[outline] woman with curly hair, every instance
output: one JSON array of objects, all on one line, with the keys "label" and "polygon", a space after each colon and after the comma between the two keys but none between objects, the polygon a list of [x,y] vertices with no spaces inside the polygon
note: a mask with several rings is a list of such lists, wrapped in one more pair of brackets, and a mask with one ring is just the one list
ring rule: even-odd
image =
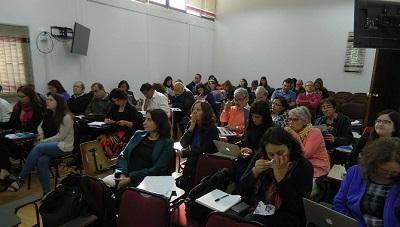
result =
[{"label": "woman with curly hair", "polygon": [[360,226],[400,226],[400,142],[400,138],[390,137],[383,137],[376,140],[365,148],[359,165],[355,165],[349,169],[334,200],[334,209],[339,212],[357,220]]}]

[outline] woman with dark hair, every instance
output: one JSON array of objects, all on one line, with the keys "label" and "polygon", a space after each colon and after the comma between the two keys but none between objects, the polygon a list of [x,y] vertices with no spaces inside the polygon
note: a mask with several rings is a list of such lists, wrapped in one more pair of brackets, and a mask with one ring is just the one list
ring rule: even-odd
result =
[{"label": "woman with dark hair", "polygon": [[120,153],[124,143],[129,140],[136,130],[143,129],[143,116],[128,102],[126,93],[122,90],[118,88],[114,88],[110,93],[110,98],[113,104],[110,110],[107,114],[104,121],[105,123],[114,125],[108,130],[107,134],[100,135],[98,139],[103,148],[105,149],[106,155],[109,158],[116,156]]},{"label": "woman with dark hair", "polygon": [[216,102],[220,102],[223,101],[224,97],[223,92],[216,87],[218,87],[218,83],[217,82],[213,80],[209,80],[207,86],[207,88],[214,97],[214,98]]},{"label": "woman with dark hair", "polygon": [[373,126],[372,132],[364,134],[358,141],[354,147],[350,155],[348,163],[347,168],[357,164],[360,154],[362,157],[362,151],[365,145],[373,141],[378,138],[383,137],[400,137],[400,113],[394,110],[388,109],[379,113],[375,121],[374,128]]},{"label": "woman with dark hair", "polygon": [[214,81],[216,85],[216,89],[219,90],[223,89],[222,88],[222,87],[219,83],[217,79],[214,75],[210,75],[208,78],[208,81],[212,80],[213,81]]},{"label": "woman with dark hair", "polygon": [[126,93],[127,95],[127,99],[130,104],[134,106],[138,105],[137,104],[137,100],[136,100],[133,92],[129,90],[130,88],[130,87],[127,81],[125,80],[123,80],[119,82],[118,87],[120,89]]},{"label": "woman with dark hair", "polygon": [[288,125],[288,119],[289,105],[287,99],[281,96],[279,97],[275,97],[272,101],[271,115],[273,122],[276,126],[285,127]]},{"label": "woman with dark hair", "polygon": [[206,101],[210,104],[214,111],[215,113],[216,109],[216,104],[214,96],[208,90],[204,84],[200,83],[201,84],[196,85],[194,89],[195,93],[193,94],[195,95],[194,98],[199,101]]},{"label": "woman with dark hair", "polygon": [[339,190],[334,200],[334,210],[357,220],[360,227],[361,226],[400,226],[400,138],[390,137],[382,137],[377,139],[365,148],[359,165],[355,165],[348,170]]},{"label": "woman with dark hair", "polygon": [[136,187],[146,176],[165,176],[170,175],[171,161],[174,156],[173,142],[170,138],[171,136],[170,132],[171,130],[167,114],[162,109],[155,109],[147,111],[143,126],[145,130],[137,130],[119,156],[114,174],[108,176],[102,179],[106,184],[112,187],[115,187],[115,181],[119,181],[118,185],[118,189],[121,189],[130,186]]},{"label": "woman with dark hair", "polygon": [[329,93],[327,89],[323,86],[323,80],[320,78],[318,78],[314,81],[315,91],[316,92],[321,96],[321,99],[324,99],[329,97]]},{"label": "woman with dark hair", "polygon": [[346,115],[337,112],[335,99],[332,97],[327,98],[321,101],[321,105],[320,107],[324,116],[321,117],[315,120],[315,125],[326,125],[328,133],[324,135],[323,134],[326,145],[327,149],[330,150],[334,149],[337,147],[345,145],[351,145],[353,138],[351,125],[351,121]]},{"label": "woman with dark hair", "polygon": [[18,191],[35,166],[38,168],[38,177],[42,187],[44,194],[47,194],[50,190],[49,162],[52,158],[61,156],[65,152],[71,152],[74,147],[74,126],[73,117],[68,108],[62,96],[58,94],[50,93],[47,99],[47,108],[42,123],[38,126],[39,135],[37,139],[38,142],[29,153],[25,163],[15,182],[10,185],[8,189],[10,191]]},{"label": "woman with dark hair", "polygon": [[213,111],[210,104],[206,102],[196,101],[192,106],[191,110],[190,121],[186,130],[181,138],[180,143],[184,149],[181,155],[188,158],[187,159],[185,167],[183,171],[183,175],[180,180],[179,185],[182,189],[186,190],[190,190],[192,186],[193,180],[193,174],[197,164],[198,157],[203,153],[213,153],[218,152],[212,140],[218,140],[219,138],[218,130],[216,126],[216,119]]},{"label": "woman with dark hair", "polygon": [[306,222],[302,199],[304,197],[308,198],[311,192],[313,175],[313,169],[311,163],[302,156],[302,151],[299,143],[290,134],[280,127],[273,127],[268,129],[261,139],[260,151],[255,154],[245,173],[241,179],[240,187],[243,194],[242,198],[246,202],[251,205],[250,214],[246,216],[247,219],[259,221],[266,226],[305,226]]},{"label": "woman with dark hair", "polygon": [[[19,99],[13,108],[9,121],[0,123],[0,128],[7,130],[11,130],[10,133],[22,132],[26,132],[37,133],[38,126],[42,120],[43,116],[36,92],[29,86],[22,86],[17,89],[17,95]],[[6,179],[10,174],[11,165],[9,157],[16,159],[20,158],[22,150],[23,149],[19,146],[12,140],[6,138],[5,139],[3,135],[0,139],[0,181]]]},{"label": "woman with dark hair", "polygon": [[57,80],[52,80],[48,82],[48,92],[51,93],[56,93],[61,95],[62,96],[63,96],[65,102],[67,102],[70,97],[70,96],[66,90],[64,88],[61,83]]},{"label": "woman with dark hair", "polygon": [[260,79],[259,84],[259,86],[263,86],[268,92],[269,96],[268,94],[268,97],[270,100],[272,93],[276,90],[268,85],[267,78],[264,76],[263,75]]},{"label": "woman with dark hair", "polygon": [[167,96],[170,95],[172,96],[173,94],[173,80],[171,76],[167,76],[164,80],[163,85],[166,91]]},{"label": "woman with dark hair", "polygon": [[254,154],[259,148],[260,142],[263,135],[273,124],[268,103],[264,101],[256,101],[251,105],[250,110],[250,115],[244,134],[241,145],[242,147],[241,151],[241,155],[236,162],[236,177],[237,181],[238,181],[246,169],[252,158]]}]

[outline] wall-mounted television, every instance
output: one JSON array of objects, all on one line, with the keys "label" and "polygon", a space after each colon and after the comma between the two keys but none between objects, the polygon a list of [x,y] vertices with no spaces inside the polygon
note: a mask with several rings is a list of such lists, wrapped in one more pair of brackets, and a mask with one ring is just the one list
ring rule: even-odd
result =
[{"label": "wall-mounted television", "polygon": [[71,53],[79,54],[81,55],[85,55],[86,57],[88,48],[90,33],[90,29],[78,23],[75,23],[74,27],[74,31],[71,49]]},{"label": "wall-mounted television", "polygon": [[354,19],[354,47],[367,48],[377,48],[400,49],[400,0],[355,0]]}]

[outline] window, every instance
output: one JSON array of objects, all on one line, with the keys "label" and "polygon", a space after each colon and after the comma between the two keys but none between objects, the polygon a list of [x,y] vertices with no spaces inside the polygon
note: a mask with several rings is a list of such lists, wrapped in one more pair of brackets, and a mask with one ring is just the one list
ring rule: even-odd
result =
[{"label": "window", "polygon": [[29,48],[29,32],[27,27],[23,26],[17,26],[0,24],[0,83],[3,88],[3,93],[8,94],[15,94],[19,86],[32,83],[32,70],[30,53]]},{"label": "window", "polygon": [[150,0],[150,2],[155,3],[162,5],[166,5],[166,0]]},{"label": "window", "polygon": [[186,0],[169,0],[169,3],[170,7],[178,9],[185,11],[186,11]]}]

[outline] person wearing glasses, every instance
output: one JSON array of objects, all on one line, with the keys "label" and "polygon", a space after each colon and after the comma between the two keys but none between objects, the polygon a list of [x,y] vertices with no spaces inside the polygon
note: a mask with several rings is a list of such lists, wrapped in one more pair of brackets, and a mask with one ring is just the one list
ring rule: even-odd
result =
[{"label": "person wearing glasses", "polygon": [[73,84],[73,95],[68,99],[67,103],[70,110],[75,116],[82,115],[84,115],[87,107],[93,96],[89,93],[85,93],[85,86],[83,82],[82,81],[78,81]]},{"label": "person wearing glasses", "polygon": [[[29,132],[37,134],[38,132],[37,130],[39,125],[43,118],[43,116],[39,102],[38,98],[35,91],[29,86],[23,86],[17,89],[17,93],[19,100],[14,106],[10,117],[9,121],[0,123],[0,128],[7,130],[11,129],[13,131],[10,133],[21,132]],[[9,157],[11,157],[14,159],[19,159],[23,148],[15,144],[12,140],[4,138],[3,135],[0,139],[0,184],[4,187],[1,187],[0,191],[8,188],[4,186],[7,182],[3,182],[9,177],[10,173],[11,165]]]},{"label": "person wearing glasses", "polygon": [[353,137],[351,125],[351,120],[347,116],[337,112],[336,107],[336,102],[334,98],[330,97],[322,100],[321,103],[321,109],[324,116],[323,116],[315,120],[315,125],[326,125],[328,133],[324,135],[324,139],[328,150],[333,150],[337,147],[345,145],[349,145],[352,143]]},{"label": "person wearing glasses", "polygon": [[400,226],[400,138],[390,137],[382,137],[375,140],[364,149],[359,165],[352,166],[348,171],[334,200],[333,209],[358,221],[359,226]]},{"label": "person wearing glasses", "polygon": [[243,134],[245,126],[250,114],[248,106],[248,102],[249,96],[247,90],[243,88],[237,88],[234,93],[234,100],[226,103],[223,111],[220,116],[220,122],[224,125],[230,130],[235,131],[239,135]]},{"label": "person wearing glasses", "polygon": [[348,163],[347,168],[357,164],[360,155],[362,157],[362,151],[364,147],[367,143],[371,142],[378,138],[383,137],[400,137],[400,113],[391,109],[387,109],[379,113],[375,121],[375,124],[373,128],[371,133],[367,133],[362,136],[354,147],[350,155]]},{"label": "person wearing glasses", "polygon": [[288,126],[288,119],[289,105],[285,97],[280,96],[282,97],[277,97],[272,100],[271,115],[273,122],[276,126],[284,127]]},{"label": "person wearing glasses", "polygon": [[289,111],[289,116],[288,121],[290,126],[285,129],[289,132],[299,141],[302,148],[303,153],[304,157],[308,159],[312,163],[314,171],[314,180],[313,189],[311,197],[314,197],[319,191],[314,181],[318,178],[324,176],[328,174],[330,169],[330,161],[328,153],[326,149],[324,139],[321,132],[318,128],[314,128],[311,123],[311,114],[307,107],[301,106],[293,109]]}]

